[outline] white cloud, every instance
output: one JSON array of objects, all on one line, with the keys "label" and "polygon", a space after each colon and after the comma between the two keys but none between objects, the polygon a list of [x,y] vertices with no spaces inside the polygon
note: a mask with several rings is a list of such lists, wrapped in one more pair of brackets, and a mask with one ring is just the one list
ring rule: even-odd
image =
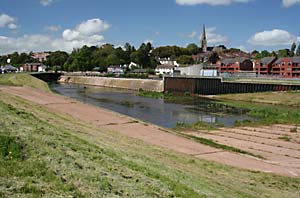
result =
[{"label": "white cloud", "polygon": [[300,0],[282,0],[283,5],[284,7],[288,7],[292,6],[296,4],[300,4]]},{"label": "white cloud", "polygon": [[60,30],[62,28],[59,26],[47,26],[43,29],[46,31],[52,32],[56,32]]},{"label": "white cloud", "polygon": [[4,28],[6,27],[10,29],[16,29],[17,27],[16,22],[15,24],[16,20],[16,19],[10,16],[5,14],[1,14],[0,17],[0,28]]},{"label": "white cloud", "polygon": [[[15,51],[19,52],[42,51],[49,51],[62,50],[70,52],[74,48],[79,48],[84,45],[91,46],[101,45],[105,43],[104,40],[104,36],[100,34],[102,32],[108,29],[110,25],[103,21],[99,19],[92,19],[85,22],[80,24],[73,29],[67,29],[63,31],[62,36],[57,38],[47,35],[43,35],[39,34],[35,35],[25,35],[17,38],[11,37],[0,36],[0,54],[6,54],[11,53]],[[99,26],[96,22],[95,27],[90,27],[86,24],[90,24],[91,20],[97,21],[101,24],[103,23],[107,24]],[[82,31],[81,27],[82,28],[85,23],[87,30]]]},{"label": "white cloud", "polygon": [[[216,29],[215,27],[211,27],[206,29],[206,35],[208,44],[221,44],[228,43],[229,41],[228,37],[224,36],[225,35],[218,34],[216,33]],[[201,40],[201,35],[200,38]]]},{"label": "white cloud", "polygon": [[107,23],[103,21],[98,18],[94,18],[96,19],[91,19],[81,23],[81,24],[77,26],[76,30],[85,35],[92,35],[101,32],[105,31],[110,28],[110,25]]},{"label": "white cloud", "polygon": [[187,36],[190,38],[195,38],[197,34],[196,30],[195,32],[194,30],[192,33]]},{"label": "white cloud", "polygon": [[40,2],[43,6],[47,6],[51,5],[54,1],[55,0],[40,0]]},{"label": "white cloud", "polygon": [[63,38],[68,41],[81,39],[86,37],[98,34],[110,28],[110,25],[104,21],[100,20],[102,19],[94,18],[96,19],[91,19],[81,23],[76,28],[72,30],[70,29],[66,29],[63,33]]},{"label": "white cloud", "polygon": [[214,6],[219,5],[229,5],[233,3],[246,3],[250,1],[251,0],[176,0],[176,3],[180,5],[193,5],[202,4],[206,4]]},{"label": "white cloud", "polygon": [[272,30],[259,32],[252,36],[247,42],[253,45],[270,46],[289,45],[293,43],[294,42],[298,42],[300,41],[300,37],[295,36],[290,33],[287,31],[279,29],[274,29]]}]

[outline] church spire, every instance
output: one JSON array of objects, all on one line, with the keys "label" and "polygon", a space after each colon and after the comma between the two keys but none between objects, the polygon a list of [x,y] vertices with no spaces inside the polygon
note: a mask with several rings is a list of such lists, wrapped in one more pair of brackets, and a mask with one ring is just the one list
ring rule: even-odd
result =
[{"label": "church spire", "polygon": [[205,25],[203,25],[203,28],[201,40],[201,47],[203,52],[207,52],[207,42],[206,38]]}]

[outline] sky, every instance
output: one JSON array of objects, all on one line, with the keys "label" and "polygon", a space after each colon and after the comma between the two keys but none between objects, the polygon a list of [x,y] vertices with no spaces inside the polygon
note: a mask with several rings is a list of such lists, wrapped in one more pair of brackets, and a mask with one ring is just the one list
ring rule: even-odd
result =
[{"label": "sky", "polygon": [[293,42],[300,45],[300,27],[299,22],[300,0],[0,0],[0,54],[6,54],[14,52],[32,52],[63,50],[69,52],[84,45],[102,45],[106,43],[110,43],[116,46],[123,46],[127,41],[138,48],[142,42],[151,42],[155,47],[169,45],[185,46],[190,43],[200,44],[200,38],[203,24],[205,24],[208,42],[208,46],[216,46],[222,44],[228,47],[240,48],[245,51],[260,50],[276,50],[290,47]]}]

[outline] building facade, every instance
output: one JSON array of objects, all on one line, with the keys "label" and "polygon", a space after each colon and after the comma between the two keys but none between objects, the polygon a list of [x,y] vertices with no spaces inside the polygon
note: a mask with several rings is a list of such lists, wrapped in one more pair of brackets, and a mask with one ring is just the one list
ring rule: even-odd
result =
[{"label": "building facade", "polygon": [[254,69],[255,71],[257,76],[267,76],[271,75],[272,65],[277,59],[276,57],[267,57],[263,58],[259,60],[254,61]]},{"label": "building facade", "polygon": [[155,70],[156,75],[162,74],[162,75],[164,74],[171,75],[173,74],[176,67],[175,65],[158,65]]},{"label": "building facade", "polygon": [[37,53],[33,53],[31,57],[39,61],[40,62],[46,61],[48,56],[50,55],[50,53],[44,52],[35,52]]},{"label": "building facade", "polygon": [[272,64],[272,67],[270,73],[271,75],[276,76],[282,78],[300,78],[300,57],[285,57],[279,59]]},{"label": "building facade", "polygon": [[244,57],[240,58],[236,58],[224,59],[216,63],[216,67],[220,73],[235,73],[243,71],[253,71],[253,64],[251,60],[246,58],[242,58]]},{"label": "building facade", "polygon": [[23,72],[45,72],[47,67],[48,66],[43,65],[45,64],[39,63],[28,63],[24,64],[24,65],[20,67],[20,71]]}]

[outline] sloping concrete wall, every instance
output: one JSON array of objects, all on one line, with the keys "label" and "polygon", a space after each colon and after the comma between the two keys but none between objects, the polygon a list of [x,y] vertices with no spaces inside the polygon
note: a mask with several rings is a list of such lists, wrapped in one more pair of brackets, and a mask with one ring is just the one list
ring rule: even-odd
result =
[{"label": "sloping concrete wall", "polygon": [[104,87],[121,88],[135,90],[144,89],[142,90],[148,91],[163,92],[164,85],[163,80],[140,79],[135,79],[115,78],[99,77],[77,76],[72,76],[62,75],[58,81],[58,82],[67,83],[83,84],[88,85],[100,86]]}]

